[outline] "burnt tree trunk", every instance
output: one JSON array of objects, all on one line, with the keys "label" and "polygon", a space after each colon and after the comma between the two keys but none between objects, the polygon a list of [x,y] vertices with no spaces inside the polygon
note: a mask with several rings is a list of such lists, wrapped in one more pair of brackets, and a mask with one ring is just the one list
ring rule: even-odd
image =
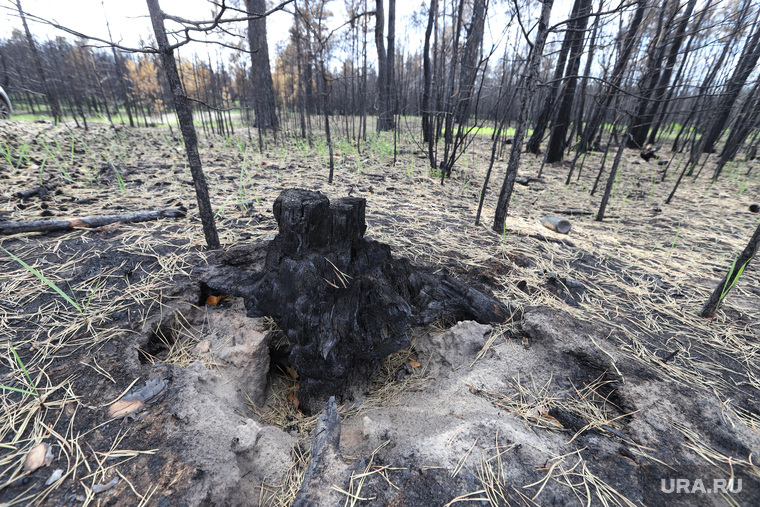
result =
[{"label": "burnt tree trunk", "polygon": [[753,34],[749,36],[745,45],[737,67],[725,86],[723,95],[716,108],[715,116],[702,139],[702,152],[707,153],[715,153],[715,144],[722,134],[727,123],[732,109],[742,89],[760,57],[760,24],[758,24]]},{"label": "burnt tree trunk", "polygon": [[[628,141],[628,148],[643,149],[651,120],[648,114],[653,95],[659,82],[667,45],[665,34],[674,18],[665,19],[665,12],[668,8],[667,1],[660,10],[658,21],[656,36],[651,42],[649,50],[648,69],[642,77],[638,88],[640,97],[636,114],[632,122],[631,135]],[[675,7],[672,15],[675,16]]]},{"label": "burnt tree trunk", "polygon": [[[648,143],[654,143],[659,124],[652,125],[655,121],[656,114],[660,109],[665,110],[666,105],[669,101],[665,99],[667,93],[672,93],[672,88],[669,90],[672,74],[680,52],[680,49],[686,34],[686,29],[694,8],[696,4],[696,0],[689,0],[689,1],[676,29],[676,33],[670,48],[669,53],[656,90],[653,102],[647,115],[643,118],[641,130],[652,131],[649,135]],[[640,146],[644,146],[644,138],[638,139]],[[688,47],[683,56],[684,61],[688,55]]]},{"label": "burnt tree trunk", "polygon": [[568,55],[573,38],[572,29],[580,4],[584,0],[575,0],[570,15],[568,25],[568,29],[565,34],[553,75],[551,85],[545,98],[539,114],[534,124],[533,132],[527,143],[527,150],[534,154],[540,153],[540,146],[543,141],[544,133],[550,122],[556,104],[556,100],[561,84]]},{"label": "burnt tree trunk", "polygon": [[[578,103],[575,121],[569,137],[571,147],[575,145],[577,141],[577,135],[580,135],[583,125],[583,121],[586,99],[586,92],[596,49],[596,44],[599,27],[600,16],[595,16],[594,24],[590,38],[588,53],[582,78],[580,90],[578,92]],[[603,11],[604,4],[604,0],[601,0],[598,8],[598,12]]]},{"label": "burnt tree trunk", "polygon": [[576,89],[584,40],[588,19],[592,4],[591,0],[580,0],[577,12],[575,12],[576,19],[569,26],[567,35],[570,39],[570,46],[567,69],[565,73],[565,81],[562,87],[558,101],[559,107],[551,128],[550,136],[547,148],[546,163],[553,163],[562,161],[565,144],[565,140],[569,126]]},{"label": "burnt tree trunk", "polygon": [[33,61],[37,71],[41,86],[47,102],[50,108],[50,113],[56,124],[61,120],[61,111],[57,96],[47,80],[42,61],[38,51],[33,37],[28,27],[25,14],[22,8],[20,0],[16,0],[17,9],[21,18],[26,37],[32,56]]},{"label": "burnt tree trunk", "polygon": [[430,107],[431,102],[430,98],[432,82],[432,77],[430,57],[429,53],[430,49],[430,38],[437,10],[437,0],[431,0],[428,15],[428,21],[425,34],[423,54],[423,72],[424,78],[422,102],[422,118],[423,142],[427,143],[429,162],[431,167],[435,167],[433,120],[434,116],[431,112]]},{"label": "burnt tree trunk", "polygon": [[620,55],[617,60],[608,84],[600,97],[599,103],[582,133],[580,142],[566,179],[565,183],[569,185],[576,164],[581,155],[590,149],[592,141],[600,126],[606,112],[617,94],[625,70],[637,39],[637,34],[643,20],[648,0],[638,0],[636,9],[625,37]]},{"label": "burnt tree trunk", "polygon": [[426,325],[443,316],[475,320],[482,323],[504,322],[513,315],[508,307],[459,281],[445,275],[433,274],[414,268],[408,260],[394,258],[388,245],[365,239],[365,199],[348,197],[330,201],[321,193],[304,190],[291,189],[283,192],[275,201],[273,209],[280,233],[268,244],[263,272],[251,275],[234,268],[228,272],[213,274],[204,282],[211,288],[244,297],[248,317],[270,316],[286,334],[290,345],[289,360],[299,374],[300,383],[299,398],[302,407],[312,413],[319,411],[329,397],[335,395],[343,402],[364,391],[380,363],[390,354],[410,345],[409,330],[411,326]]},{"label": "burnt tree trunk", "polygon": [[277,128],[278,122],[268,50],[265,11],[266,13],[266,0],[246,0],[246,4],[248,16],[248,36],[251,55],[252,71],[252,79],[256,124],[258,128]]},{"label": "burnt tree trunk", "polygon": [[544,0],[538,26],[535,42],[532,48],[528,64],[527,74],[524,80],[524,92],[521,98],[522,103],[516,127],[505,177],[498,200],[492,229],[498,233],[503,232],[504,227],[515,180],[519,166],[525,133],[527,129],[528,116],[535,91],[538,74],[545,44],[549,30],[549,19],[554,0]]},{"label": "burnt tree trunk", "polygon": [[156,220],[164,218],[174,219],[186,217],[186,208],[177,208],[113,215],[97,216],[64,220],[52,220],[48,219],[20,222],[0,222],[0,234],[15,234],[29,232],[49,232],[82,228],[96,228],[118,223],[133,223]]},{"label": "burnt tree trunk", "polygon": [[[599,104],[582,133],[580,146],[575,158],[577,159],[582,152],[586,152],[590,147],[593,139],[601,123],[605,113],[609,108],[620,87],[624,72],[627,67],[636,42],[639,28],[642,23],[648,2],[648,0],[638,0],[636,10],[627,31],[621,52],[616,62],[608,83],[600,97]],[[572,170],[567,179],[568,184],[570,180]]]},{"label": "burnt tree trunk", "polygon": [[206,181],[198,149],[197,137],[187,97],[178,72],[172,48],[169,44],[164,25],[164,16],[159,4],[158,0],[146,0],[149,10],[152,24],[165,73],[171,90],[178,120],[185,144],[188,161],[194,184],[200,217],[206,242],[209,248],[217,248],[221,247],[215,224]]},{"label": "burnt tree trunk", "polygon": [[455,121],[460,126],[466,124],[469,116],[472,100],[474,87],[480,62],[480,51],[482,43],[487,6],[486,0],[474,0],[473,10],[471,22],[467,31],[467,37],[462,57],[460,83]]}]

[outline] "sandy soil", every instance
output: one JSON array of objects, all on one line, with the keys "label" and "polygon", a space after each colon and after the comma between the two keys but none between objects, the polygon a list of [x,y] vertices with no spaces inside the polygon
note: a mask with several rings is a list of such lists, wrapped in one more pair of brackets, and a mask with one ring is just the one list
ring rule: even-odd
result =
[{"label": "sandy soil", "polygon": [[[298,411],[297,376],[274,358],[268,376],[245,360],[265,357],[278,334],[270,321],[246,319],[239,299],[208,306],[198,273],[237,254],[255,256],[276,231],[271,204],[284,188],[319,190],[331,198],[353,195],[367,198],[368,237],[390,244],[396,255],[450,274],[521,309],[525,319],[451,340],[451,321],[420,331],[413,347],[389,358],[362,403],[342,407],[341,451],[346,470],[343,498],[370,505],[444,505],[456,499],[504,504],[712,505],[760,503],[760,470],[755,464],[760,443],[759,369],[760,293],[757,267],[749,266],[713,320],[698,318],[701,307],[758,225],[758,216],[747,209],[760,199],[760,172],[755,161],[734,163],[714,185],[710,160],[697,180],[686,178],[671,205],[664,204],[683,161],[664,148],[658,161],[644,162],[635,151],[626,152],[604,222],[593,221],[601,195],[589,195],[603,154],[590,154],[579,177],[566,186],[567,165],[543,167],[543,178],[517,186],[504,231],[490,231],[496,188],[501,184],[505,162],[497,159],[480,226],[473,223],[490,150],[488,138],[476,141],[443,187],[409,141],[393,163],[392,140],[375,139],[359,152],[346,143],[337,145],[335,183],[328,185],[325,149],[285,137],[261,155],[247,139],[206,138],[200,147],[224,251],[205,250],[190,176],[176,132],[94,126],[88,131],[43,123],[0,122],[0,222],[79,218],[172,208],[187,210],[186,217],[70,231],[0,235],[0,376],[3,411],[0,417],[0,503],[58,505],[290,504],[307,466],[316,417]],[[257,334],[243,335],[244,353],[218,340],[238,318]],[[109,406],[129,392],[143,403],[139,411],[115,417]],[[558,234],[540,225],[546,215],[559,215],[573,223],[569,235]],[[697,479],[707,487],[741,478],[741,492],[701,492]],[[25,460],[40,443],[49,444],[52,457],[35,467]],[[524,153],[520,177],[536,177],[542,160]],[[668,493],[669,479],[689,480],[688,492]],[[43,185],[46,191],[24,198],[16,194]],[[246,393],[247,382],[266,390]],[[30,265],[39,275],[12,258],[6,251]],[[57,469],[62,477],[45,484]]]}]

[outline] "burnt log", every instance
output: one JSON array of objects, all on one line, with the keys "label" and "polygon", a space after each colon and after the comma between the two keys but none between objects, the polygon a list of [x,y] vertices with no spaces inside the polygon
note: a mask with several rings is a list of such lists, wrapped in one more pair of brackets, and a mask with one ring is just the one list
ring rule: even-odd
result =
[{"label": "burnt log", "polygon": [[164,218],[176,219],[185,217],[187,211],[184,207],[172,208],[115,215],[96,216],[63,220],[40,220],[16,222],[0,222],[0,234],[4,235],[31,232],[51,232],[81,228],[98,228],[119,222],[128,223],[133,223],[157,220]]},{"label": "burnt log", "polygon": [[512,317],[512,312],[504,304],[447,275],[433,274],[412,266],[408,260],[394,258],[388,245],[364,238],[366,201],[362,198],[346,197],[331,202],[319,192],[291,189],[283,192],[275,201],[273,209],[280,233],[268,244],[263,272],[253,275],[241,273],[239,280],[231,283],[237,276],[228,274],[204,281],[212,289],[244,296],[248,317],[270,316],[286,334],[290,345],[289,360],[299,374],[300,385],[299,396],[301,407],[311,414],[319,411],[330,396],[338,396],[341,401],[347,401],[365,390],[380,363],[390,354],[410,345],[409,331],[412,326],[425,325],[445,316],[487,323],[501,323]]},{"label": "burnt log", "polygon": [[346,464],[341,454],[340,445],[341,425],[335,398],[331,397],[318,419],[314,433],[314,440],[311,447],[311,457],[305,473],[304,478],[291,507],[313,507],[329,505],[340,505],[344,503],[345,497],[344,493],[332,486],[348,491],[348,485],[352,472],[362,470],[366,464],[364,459],[359,460],[350,465]]}]

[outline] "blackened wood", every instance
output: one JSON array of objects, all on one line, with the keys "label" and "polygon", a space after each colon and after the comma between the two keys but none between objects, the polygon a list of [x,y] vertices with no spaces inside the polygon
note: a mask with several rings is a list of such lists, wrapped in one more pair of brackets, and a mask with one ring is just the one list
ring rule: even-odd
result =
[{"label": "blackened wood", "polygon": [[330,396],[340,396],[344,402],[354,391],[363,392],[380,364],[388,355],[410,345],[409,330],[412,326],[425,325],[445,316],[487,323],[500,323],[512,318],[513,312],[504,304],[447,275],[433,274],[414,267],[408,260],[394,258],[388,245],[364,238],[366,200],[350,196],[331,202],[321,193],[291,189],[285,191],[276,199],[273,209],[280,232],[268,245],[263,271],[254,275],[241,269],[239,277],[229,267],[209,274],[203,282],[212,289],[244,297],[248,317],[270,316],[286,334],[291,345],[289,360],[298,372],[300,382],[299,399],[303,408],[312,413],[320,410]]},{"label": "blackened wood", "polygon": [[249,17],[248,22],[248,36],[251,55],[252,70],[251,79],[253,87],[254,105],[256,117],[256,124],[258,128],[278,127],[279,123],[277,118],[267,39],[266,18],[262,15],[267,11],[265,0],[246,0],[247,13]]},{"label": "blackened wood", "polygon": [[27,24],[26,17],[21,4],[20,0],[16,0],[17,9],[21,18],[26,37],[35,67],[41,83],[46,100],[50,108],[50,113],[57,125],[61,119],[61,111],[57,96],[46,76],[40,55],[37,49],[36,44]]},{"label": "blackened wood", "polygon": [[587,24],[592,5],[592,0],[576,0],[577,11],[574,13],[575,19],[568,25],[569,33],[565,36],[570,38],[568,62],[564,81],[557,100],[558,108],[554,117],[547,146],[546,163],[550,164],[562,161],[566,142],[565,142],[571,121],[572,106],[575,99],[578,76]]},{"label": "blackened wood", "polygon": [[95,228],[119,222],[139,222],[150,221],[165,218],[184,218],[187,210],[181,209],[161,209],[161,210],[114,215],[108,215],[66,220],[42,220],[18,222],[0,222],[0,234],[13,234],[29,232],[49,232],[79,228]]},{"label": "blackened wood", "polygon": [[539,20],[536,38],[531,51],[527,72],[525,77],[521,108],[515,130],[514,143],[511,148],[510,155],[505,177],[498,200],[492,229],[498,233],[502,233],[504,228],[509,204],[512,194],[523,147],[523,141],[527,128],[529,114],[534,95],[545,43],[549,32],[549,20],[554,0],[543,0],[542,12]]},{"label": "blackened wood", "polygon": [[318,419],[314,432],[314,440],[311,447],[311,456],[301,485],[291,507],[305,507],[335,505],[342,505],[346,496],[335,487],[346,490],[351,489],[347,487],[352,471],[362,472],[366,465],[364,460],[358,460],[349,465],[343,460],[340,450],[340,445],[341,426],[335,398],[331,397]]},{"label": "blackened wood", "polygon": [[172,49],[169,44],[164,25],[164,15],[160,8],[158,0],[147,0],[151,19],[164,70],[171,90],[178,120],[183,137],[189,165],[193,179],[201,221],[206,242],[209,248],[215,249],[221,247],[215,224],[214,217],[209,198],[208,188],[202,166],[197,144],[197,137],[187,96],[181,81]]},{"label": "blackened wood", "polygon": [[56,187],[60,184],[57,183],[47,183],[42,185],[35,188],[17,192],[14,195],[14,196],[23,200],[31,197],[37,195],[40,197],[44,197],[45,196]]},{"label": "blackened wood", "polygon": [[713,153],[715,149],[715,144],[721,136],[728,121],[734,105],[748,78],[754,69],[760,56],[760,25],[757,25],[754,32],[748,36],[741,56],[730,79],[725,84],[721,99],[717,106],[712,122],[701,140],[703,153]]}]

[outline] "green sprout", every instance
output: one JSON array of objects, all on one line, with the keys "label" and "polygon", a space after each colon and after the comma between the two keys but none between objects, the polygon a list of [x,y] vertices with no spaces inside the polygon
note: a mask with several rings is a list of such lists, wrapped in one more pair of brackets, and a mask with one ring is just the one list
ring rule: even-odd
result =
[{"label": "green sprout", "polygon": [[54,283],[47,278],[41,273],[29,265],[21,259],[1,246],[0,248],[8,255],[36,277],[43,282],[60,295],[80,313],[83,313],[83,309],[78,303],[62,290]]},{"label": "green sprout", "polygon": [[9,386],[0,385],[0,388],[12,391],[39,397],[39,393],[26,368],[12,344],[9,344],[9,346],[14,355],[15,359],[17,363],[21,368],[24,374],[33,390],[34,391],[30,391],[26,390]]}]

